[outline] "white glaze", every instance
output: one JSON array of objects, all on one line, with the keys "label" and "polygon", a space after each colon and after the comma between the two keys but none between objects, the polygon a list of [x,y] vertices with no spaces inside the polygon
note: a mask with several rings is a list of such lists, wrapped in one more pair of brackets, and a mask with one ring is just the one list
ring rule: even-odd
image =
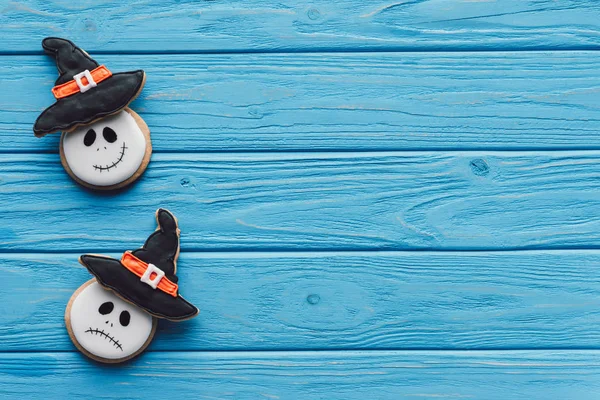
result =
[{"label": "white glaze", "polygon": [[[95,356],[106,359],[115,360],[126,358],[132,355],[142,348],[152,333],[153,322],[151,316],[137,307],[117,297],[112,291],[104,289],[99,283],[94,282],[83,289],[72,302],[69,317],[70,328],[76,342],[88,352]],[[113,305],[112,311],[104,315],[100,313],[101,305],[110,301]],[[130,316],[129,325],[123,326],[120,321],[120,314],[126,310]]]},{"label": "white glaze", "polygon": [[[147,146],[146,137],[134,118],[128,111],[124,110],[114,115],[104,118],[90,125],[85,126],[65,134],[61,143],[65,161],[74,175],[81,180],[93,186],[110,186],[118,184],[133,176],[139,169],[143,161]],[[111,128],[117,135],[116,140],[112,143],[108,142],[102,135],[105,127]],[[95,130],[95,141],[90,145],[86,145],[83,140],[90,129]]]}]

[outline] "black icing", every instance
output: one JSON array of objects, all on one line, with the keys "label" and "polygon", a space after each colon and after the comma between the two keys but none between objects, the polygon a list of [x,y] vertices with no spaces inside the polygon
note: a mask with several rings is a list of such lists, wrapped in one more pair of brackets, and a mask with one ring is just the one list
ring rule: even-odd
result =
[{"label": "black icing", "polygon": [[55,83],[55,86],[65,83],[73,79],[73,76],[81,72],[86,69],[91,71],[100,65],[82,50],[76,46],[70,41],[64,39],[52,37],[47,37],[42,42],[42,46],[45,52],[55,58],[59,75]]},{"label": "black icing", "polygon": [[96,138],[96,132],[93,130],[95,129],[89,129],[85,135],[84,138],[84,145],[88,147],[92,145],[95,142]]},{"label": "black icing", "polygon": [[109,143],[114,143],[117,139],[117,135],[115,131],[109,127],[105,127],[103,130],[103,136],[105,140]]},{"label": "black icing", "polygon": [[109,314],[113,311],[114,307],[114,305],[113,303],[109,301],[102,304],[101,305],[98,310],[100,314],[105,315]]},{"label": "black icing", "polygon": [[119,156],[113,163],[104,165],[93,165],[94,169],[99,171],[101,173],[104,171],[109,171],[114,168],[123,160],[125,153],[126,149],[128,149],[128,148],[125,143],[126,142],[123,142]]},{"label": "black icing", "polygon": [[129,325],[131,316],[129,312],[125,310],[120,313],[119,320],[120,324],[125,327]]},{"label": "black icing", "polygon": [[166,276],[170,279],[175,273],[175,259],[179,250],[179,235],[178,226],[175,218],[169,211],[160,209],[157,213],[157,218],[159,229],[150,235],[143,246],[139,249],[132,251],[133,255],[144,261],[155,265],[165,272]]},{"label": "black icing", "polygon": [[123,348],[119,341],[108,333],[103,330],[96,328],[89,327],[85,332],[94,335],[102,337],[110,341],[113,345],[114,346],[122,351],[123,351]]},{"label": "black icing", "polygon": [[[52,105],[42,112],[35,122],[33,130],[36,136],[40,137],[53,132],[70,130],[79,125],[88,124],[100,118],[114,114],[128,105],[137,95],[143,86],[145,78],[144,70],[135,70],[137,71],[115,73],[110,77],[100,82],[96,86],[83,93],[79,93],[59,99]],[[42,46],[47,54],[55,58],[59,74],[56,84],[57,85],[73,80],[73,76],[86,70],[93,71],[99,64],[73,43],[65,39],[49,37],[42,41]]]},{"label": "black icing", "polygon": [[[101,285],[114,291],[127,301],[132,303],[145,310],[151,315],[176,321],[190,318],[198,314],[198,309],[180,296],[174,297],[158,289],[154,289],[147,284],[140,281],[139,277],[124,267],[119,260],[104,256],[90,255],[81,255],[80,261],[97,279]],[[179,251],[179,232],[176,219],[169,211],[162,209],[157,210],[158,230],[151,234],[142,247],[132,252],[137,257],[147,263],[151,263],[165,272],[165,276],[173,282],[177,282],[175,262]]]}]

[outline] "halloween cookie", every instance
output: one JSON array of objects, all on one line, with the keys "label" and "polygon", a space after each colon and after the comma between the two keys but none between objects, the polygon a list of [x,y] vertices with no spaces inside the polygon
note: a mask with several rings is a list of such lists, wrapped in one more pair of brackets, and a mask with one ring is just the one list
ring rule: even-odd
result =
[{"label": "halloween cookie", "polygon": [[133,251],[126,251],[120,259],[97,255],[82,255],[79,260],[95,278],[83,284],[72,296],[66,308],[65,320],[68,333],[77,348],[89,357],[101,362],[112,363],[122,362],[134,357],[145,349],[151,341],[156,330],[157,318],[180,321],[192,318],[198,314],[198,309],[179,295],[176,272],[176,262],[179,252],[179,231],[176,219],[168,210],[159,209],[156,214],[158,229],[148,237],[143,247]]},{"label": "halloween cookie", "polygon": [[57,101],[41,113],[34,125],[35,136],[41,137],[54,132],[62,131],[60,146],[61,161],[65,169],[74,180],[89,188],[107,190],[120,188],[134,181],[143,173],[149,162],[152,150],[149,130],[142,118],[127,106],[138,96],[144,86],[146,77],[143,70],[127,72],[112,73],[105,65],[100,65],[85,52],[68,40],[50,37],[43,40],[42,45],[46,53],[54,57],[58,68],[59,76],[52,91]]}]

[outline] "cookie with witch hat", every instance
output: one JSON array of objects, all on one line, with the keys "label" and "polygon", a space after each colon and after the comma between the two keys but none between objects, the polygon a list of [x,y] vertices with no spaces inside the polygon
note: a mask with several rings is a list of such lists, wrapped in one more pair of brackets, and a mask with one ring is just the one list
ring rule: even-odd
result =
[{"label": "cookie with witch hat", "polygon": [[146,168],[149,162],[152,150],[149,129],[141,117],[127,106],[140,94],[145,82],[146,76],[143,70],[124,72],[113,72],[104,65],[100,65],[84,51],[68,40],[59,38],[50,37],[43,40],[42,44],[44,51],[55,59],[59,74],[52,91],[56,99],[55,103],[43,111],[35,122],[33,130],[36,137],[42,137],[48,134],[61,131],[60,152],[62,164],[71,177],[79,183],[90,188],[104,190],[121,188],[136,180]]},{"label": "cookie with witch hat", "polygon": [[152,233],[141,248],[133,251],[126,251],[120,259],[97,255],[82,255],[79,260],[95,278],[83,284],[72,296],[67,306],[65,317],[67,329],[72,340],[78,349],[91,358],[101,362],[114,363],[125,361],[142,352],[150,343],[156,330],[157,318],[180,321],[192,318],[198,314],[198,309],[179,295],[176,263],[179,253],[179,231],[176,218],[167,210],[159,209],[156,214],[158,229]]}]

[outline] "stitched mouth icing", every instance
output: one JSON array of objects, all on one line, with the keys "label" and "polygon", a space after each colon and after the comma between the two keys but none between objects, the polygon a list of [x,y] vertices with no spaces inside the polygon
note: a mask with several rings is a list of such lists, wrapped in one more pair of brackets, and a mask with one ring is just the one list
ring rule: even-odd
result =
[{"label": "stitched mouth icing", "polygon": [[127,148],[125,142],[123,142],[123,144],[121,148],[121,152],[119,157],[116,161],[109,165],[104,166],[100,165],[93,165],[94,169],[99,170],[101,174],[103,170],[104,171],[110,171],[110,169],[115,168],[123,159],[125,152]]},{"label": "stitched mouth icing", "polygon": [[100,335],[106,339],[108,339],[114,346],[122,351],[123,351],[122,345],[120,344],[118,340],[111,336],[107,333],[102,330],[97,329],[93,329],[90,327],[89,329],[85,331],[85,333],[89,333],[93,335],[93,334]]}]

